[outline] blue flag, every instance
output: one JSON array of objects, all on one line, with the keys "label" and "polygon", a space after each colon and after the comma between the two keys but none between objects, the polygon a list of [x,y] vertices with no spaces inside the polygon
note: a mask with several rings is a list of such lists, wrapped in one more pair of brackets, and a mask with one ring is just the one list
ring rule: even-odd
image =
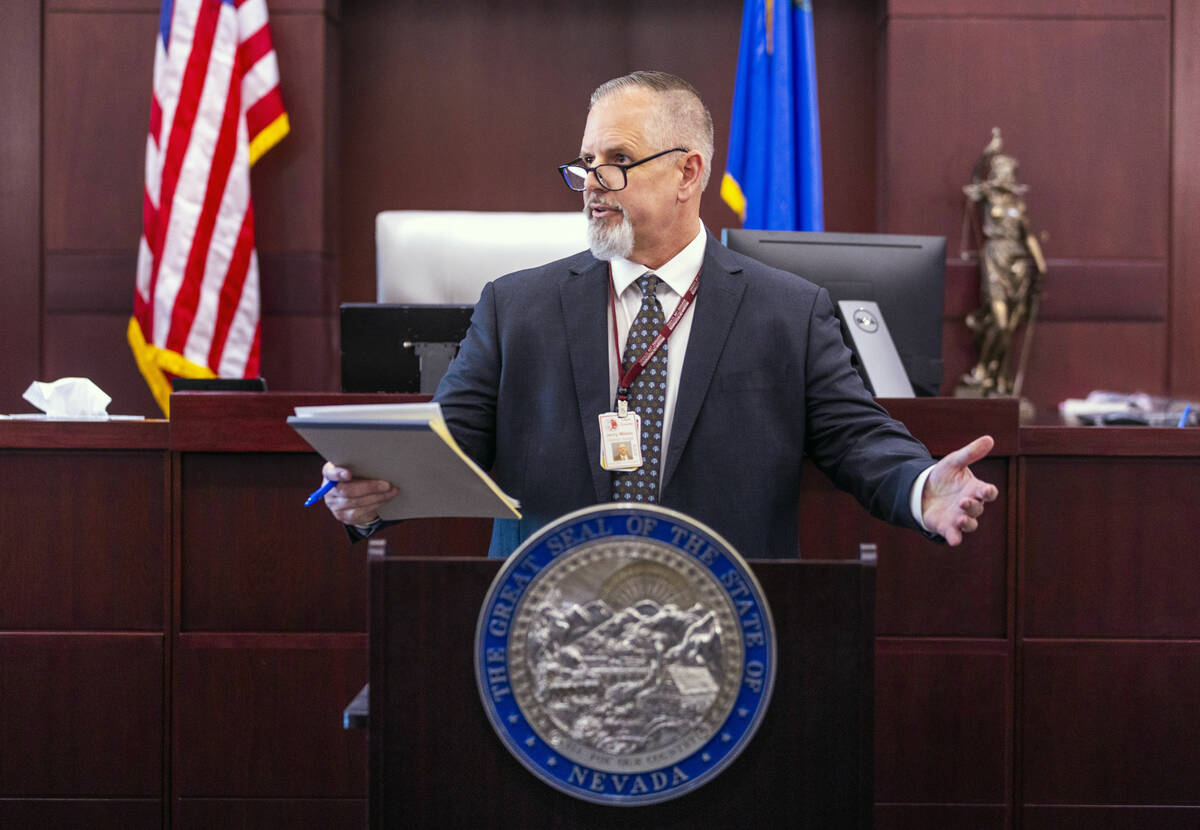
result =
[{"label": "blue flag", "polygon": [[820,140],[811,0],[746,0],[744,10],[726,170],[721,187],[721,196],[739,216],[747,229],[824,231]]}]

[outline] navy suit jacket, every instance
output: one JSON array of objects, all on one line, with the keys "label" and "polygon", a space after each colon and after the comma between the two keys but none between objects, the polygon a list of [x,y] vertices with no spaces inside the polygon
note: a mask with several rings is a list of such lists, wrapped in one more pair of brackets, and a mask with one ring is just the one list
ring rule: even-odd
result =
[{"label": "navy suit jacket", "polygon": [[[853,494],[875,517],[917,529],[909,504],[910,486],[931,460],[928,450],[874,402],[853,366],[826,290],[728,250],[709,234],[662,478],[659,502],[712,526],[745,557],[797,556],[797,511],[803,455],[807,455],[841,488]],[[611,474],[600,466],[599,414],[611,410],[607,313],[609,274],[607,263],[585,252],[540,267],[505,276],[485,286],[461,349],[435,393],[452,434],[470,456],[491,473],[501,488],[521,501],[523,519],[497,521],[489,555],[504,556],[543,525],[574,509],[609,501]]]}]

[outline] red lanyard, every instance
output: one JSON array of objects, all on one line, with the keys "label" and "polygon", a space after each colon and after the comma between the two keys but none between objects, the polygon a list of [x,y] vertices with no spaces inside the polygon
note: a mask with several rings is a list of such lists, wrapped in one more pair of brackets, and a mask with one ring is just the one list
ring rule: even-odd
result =
[{"label": "red lanyard", "polygon": [[[617,401],[628,401],[630,387],[661,347],[669,338],[694,300],[698,289],[700,272],[698,271],[690,286],[680,300],[674,312],[664,324],[655,338],[641,355],[621,376],[618,383]],[[610,281],[610,302],[612,310],[612,322],[614,345],[618,365],[621,366],[621,355],[617,335],[617,326],[615,310],[617,299],[610,263],[609,269]]]}]

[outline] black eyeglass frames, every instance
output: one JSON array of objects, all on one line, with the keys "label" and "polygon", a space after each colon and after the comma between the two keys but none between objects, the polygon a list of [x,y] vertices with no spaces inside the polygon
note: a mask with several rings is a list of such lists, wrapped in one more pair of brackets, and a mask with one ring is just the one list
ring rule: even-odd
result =
[{"label": "black eyeglass frames", "polygon": [[586,180],[589,173],[594,173],[599,184],[608,191],[620,191],[628,185],[627,171],[635,167],[674,152],[690,152],[686,147],[676,147],[659,152],[628,164],[605,163],[590,167],[583,163],[582,158],[562,165],[557,168],[569,188],[575,191],[583,191],[586,187]]}]

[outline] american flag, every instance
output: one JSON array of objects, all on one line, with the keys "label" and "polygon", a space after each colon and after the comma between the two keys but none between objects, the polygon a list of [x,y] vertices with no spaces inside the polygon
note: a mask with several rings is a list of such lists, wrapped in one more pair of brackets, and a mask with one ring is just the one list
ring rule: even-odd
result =
[{"label": "american flag", "polygon": [[266,0],[163,0],[155,55],[149,133],[146,147],[143,233],[140,243],[133,314],[127,336],[139,367],[160,407],[167,414],[171,377],[257,377],[260,357],[259,285],[249,173],[251,164],[287,134],[289,128],[279,89],[278,66],[269,31]]}]

